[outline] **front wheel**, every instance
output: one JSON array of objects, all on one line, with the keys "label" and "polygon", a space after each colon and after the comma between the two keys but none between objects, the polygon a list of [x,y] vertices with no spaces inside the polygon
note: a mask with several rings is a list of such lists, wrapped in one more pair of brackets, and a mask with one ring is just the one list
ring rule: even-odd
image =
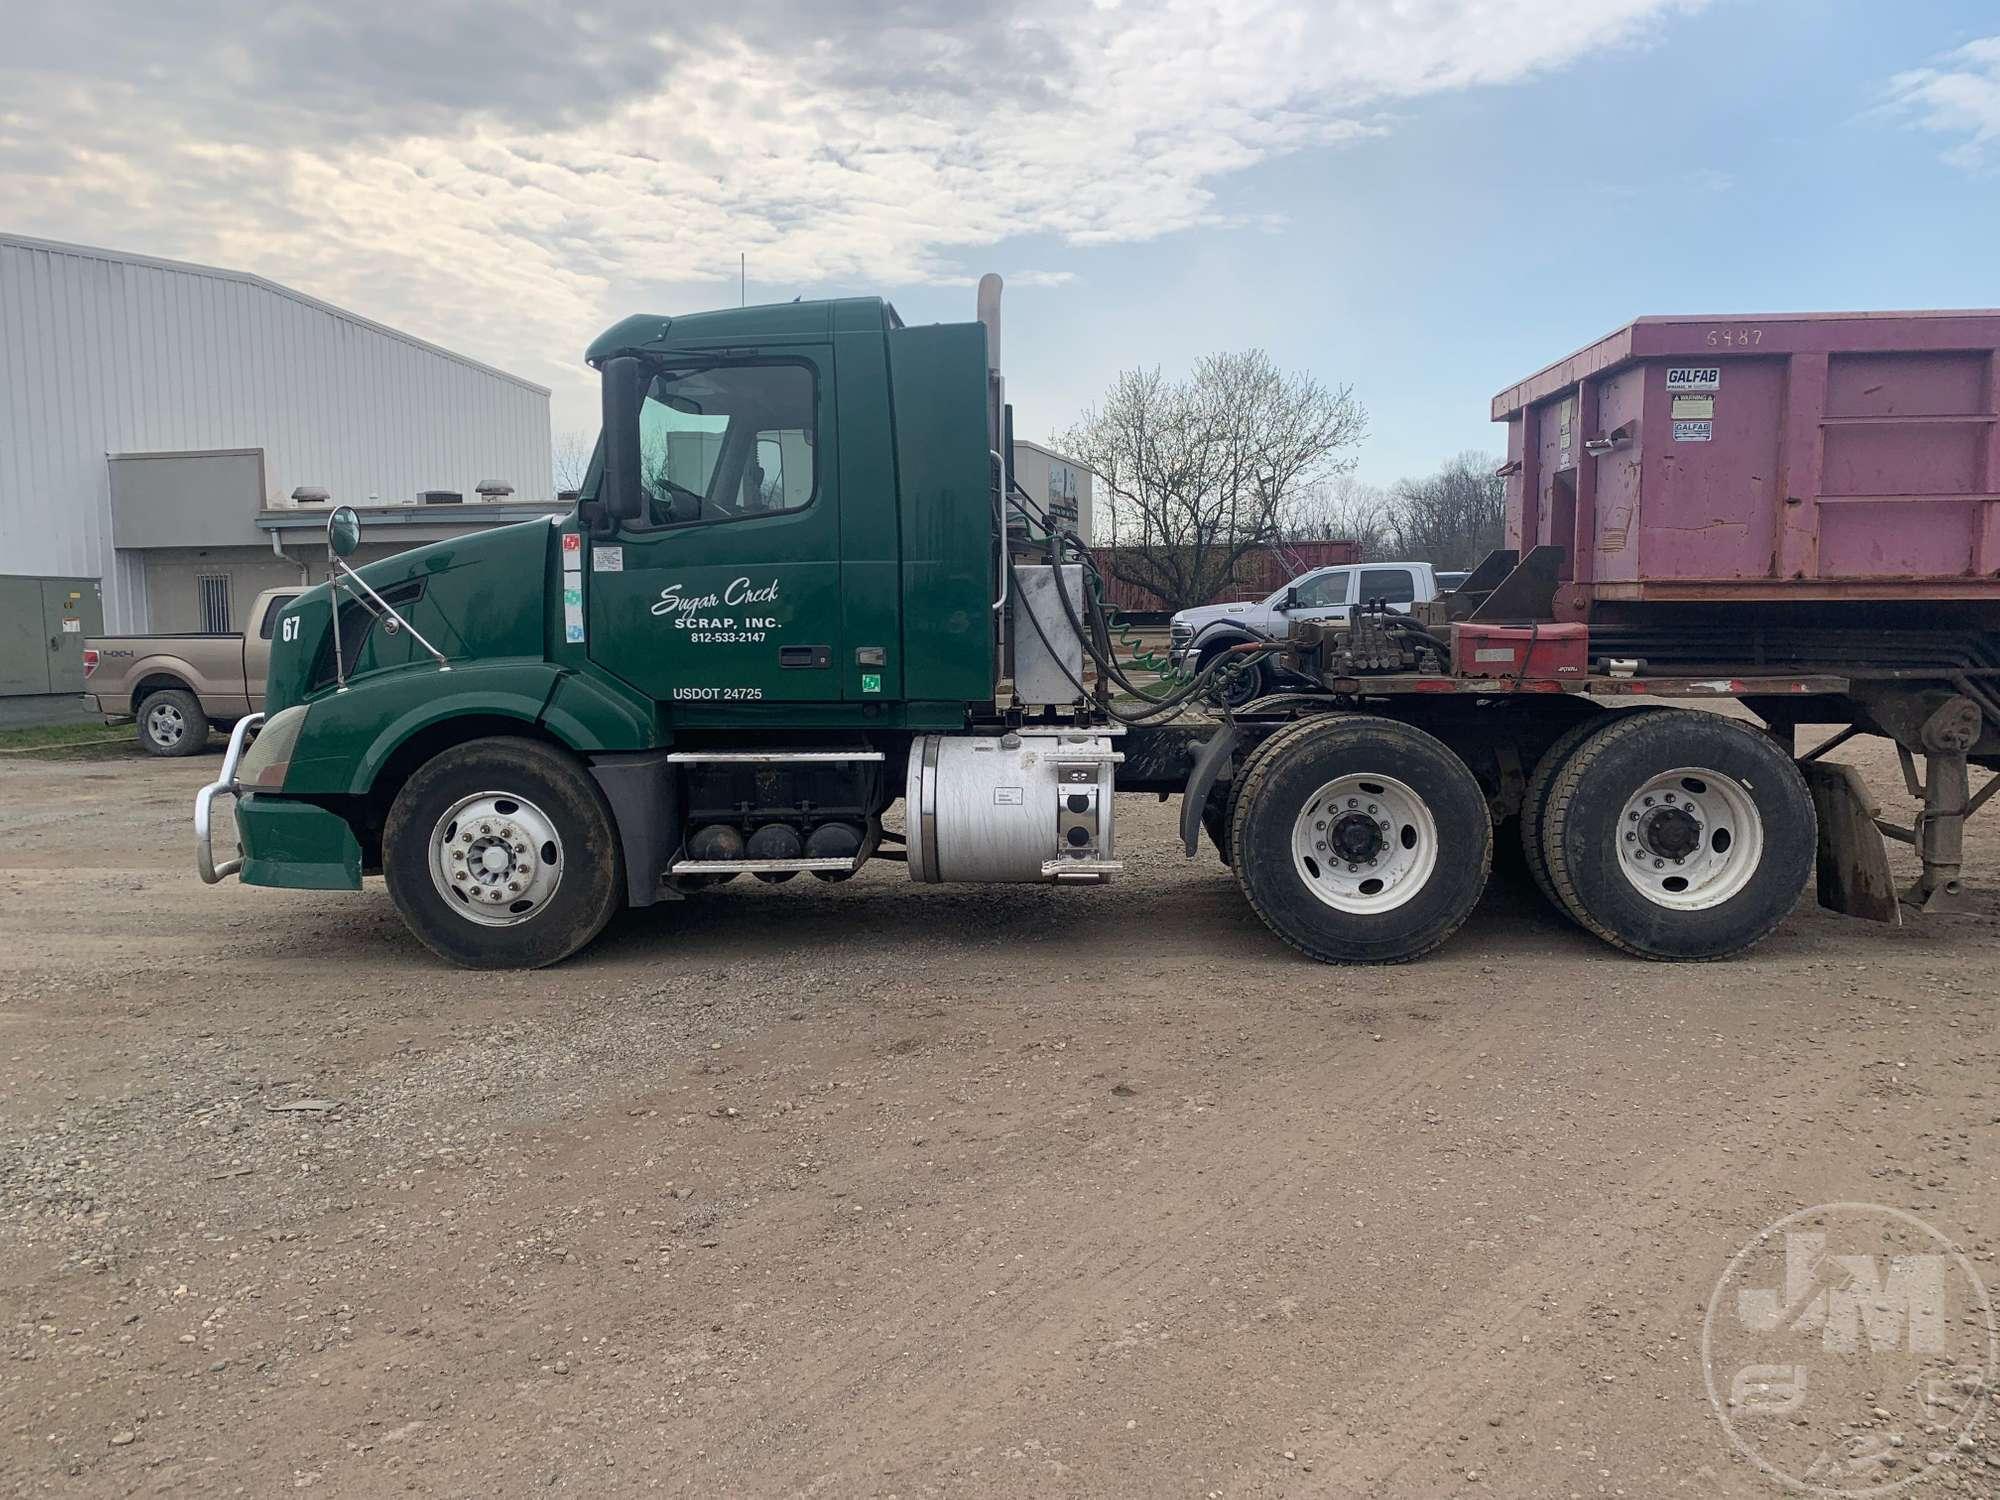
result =
[{"label": "front wheel", "polygon": [[558,962],[594,939],[616,909],[624,887],[620,850],[609,807],[587,770],[566,753],[536,741],[494,736],[446,750],[419,769],[396,795],[383,830],[383,867],[392,900],[412,932],[438,955],[470,968],[532,968]]},{"label": "front wheel", "polygon": [[[1263,661],[1251,660],[1222,666],[1210,684],[1213,693],[1222,704],[1232,710],[1244,707],[1266,693],[1268,675]],[[1204,670],[1222,653],[1218,651],[1202,662]]]},{"label": "front wheel", "polygon": [[1416,958],[1441,944],[1471,913],[1486,885],[1492,853],[1492,824],[1485,797],[1465,762],[1432,735],[1397,721],[1341,714],[1302,721],[1275,734],[1254,752],[1242,775],[1231,822],[1232,870],[1254,909],[1278,935],[1313,958],[1338,963],[1397,963]]},{"label": "front wheel", "polygon": [[1623,950],[1653,959],[1714,959],[1738,952],[1767,936],[1796,906],[1815,861],[1816,819],[1809,791],[1790,758],[1767,736],[1742,723],[1690,709],[1631,715],[1588,739],[1568,760],[1551,789],[1541,837],[1548,873],[1565,907],[1588,929]]}]

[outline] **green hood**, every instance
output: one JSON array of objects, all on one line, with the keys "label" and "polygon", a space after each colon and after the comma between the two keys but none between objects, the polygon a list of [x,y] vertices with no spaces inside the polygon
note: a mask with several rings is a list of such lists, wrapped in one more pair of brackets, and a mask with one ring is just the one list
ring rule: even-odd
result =
[{"label": "green hood", "polygon": [[[417,547],[355,570],[450,661],[544,656],[545,593],[557,532],[549,520],[538,519]],[[334,689],[329,588],[324,583],[302,594],[284,614],[300,622],[295,631],[282,627],[274,634],[267,686],[266,712],[275,712]],[[343,588],[340,605],[348,680],[432,660],[406,632],[380,629],[351,588]]]}]

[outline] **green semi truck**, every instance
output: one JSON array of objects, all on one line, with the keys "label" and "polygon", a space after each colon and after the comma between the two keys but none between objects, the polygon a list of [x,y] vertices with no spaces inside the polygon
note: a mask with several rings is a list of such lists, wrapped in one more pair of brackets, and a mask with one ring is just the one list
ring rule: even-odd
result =
[{"label": "green semi truck", "polygon": [[[587,945],[619,907],[683,900],[735,878],[844,880],[870,861],[901,861],[914,881],[1107,882],[1118,872],[1117,792],[1179,797],[1186,852],[1210,839],[1264,922],[1311,958],[1341,962],[1407,961],[1446,940],[1486,887],[1497,830],[1519,827],[1529,869],[1550,899],[1594,934],[1652,958],[1712,958],[1756,942],[1792,909],[1821,848],[1837,865],[1832,903],[1879,917],[1887,869],[1865,792],[1833,768],[1793,756],[1790,731],[1826,717],[1903,737],[1958,772],[1991,735],[1975,705],[1925,677],[1873,696],[1803,648],[1730,670],[1674,646],[1680,626],[1593,657],[1585,624],[1555,618],[1563,547],[1504,550],[1415,619],[1377,607],[1237,644],[1185,680],[1143,681],[1118,657],[1092,554],[1011,484],[996,278],[986,279],[976,322],[906,327],[885,301],[857,298],[625,319],[587,351],[603,387],[602,433],[574,513],[407,551],[301,594],[276,622],[263,713],[238,722],[219,778],[196,802],[197,864],[205,880],[352,891],[377,872],[415,935],[446,959],[480,968],[548,965]],[[1954,809],[1939,801],[1919,828],[1928,902],[1957,887]],[[1737,698],[1757,709],[1765,726],[1692,711],[1605,712],[1641,696]],[[1234,707],[1229,675],[1280,655],[1287,691]],[[218,862],[210,816],[233,795],[239,851]],[[335,558],[354,550],[351,511],[330,526]]]}]

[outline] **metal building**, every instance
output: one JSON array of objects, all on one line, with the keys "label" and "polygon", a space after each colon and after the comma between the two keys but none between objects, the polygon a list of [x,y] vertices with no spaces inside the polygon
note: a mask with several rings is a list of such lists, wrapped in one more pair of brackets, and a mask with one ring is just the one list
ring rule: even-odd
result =
[{"label": "metal building", "polygon": [[[101,583],[105,628],[114,631],[237,627],[257,589],[298,579],[324,504],[299,506],[294,489],[322,489],[333,502],[383,508],[370,534],[406,544],[552,509],[549,390],[250,274],[0,234],[0,575]],[[512,487],[499,503],[482,503],[481,488]]]}]

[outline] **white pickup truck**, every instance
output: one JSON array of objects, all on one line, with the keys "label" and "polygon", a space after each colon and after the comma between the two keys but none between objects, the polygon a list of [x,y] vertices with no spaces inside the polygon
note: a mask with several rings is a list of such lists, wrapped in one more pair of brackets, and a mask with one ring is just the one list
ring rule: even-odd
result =
[{"label": "white pickup truck", "polygon": [[[1170,659],[1175,666],[1197,671],[1217,652],[1246,641],[1283,638],[1295,621],[1310,619],[1344,619],[1357,605],[1379,602],[1400,613],[1408,613],[1414,604],[1432,601],[1448,588],[1430,564],[1419,562],[1382,562],[1325,567],[1300,575],[1262,600],[1195,607],[1174,613],[1170,622]],[[1235,707],[1282,686],[1282,677],[1266,665],[1236,674],[1224,687],[1225,699]],[[1463,580],[1464,573],[1442,575],[1446,579]]]},{"label": "white pickup truck", "polygon": [[257,627],[247,633],[148,634],[87,639],[83,656],[86,695],[108,722],[136,719],[139,744],[150,753],[162,756],[191,756],[206,747],[211,726],[223,728],[263,707],[271,639],[283,608],[304,591],[297,586],[265,590],[255,600],[250,617]]}]

